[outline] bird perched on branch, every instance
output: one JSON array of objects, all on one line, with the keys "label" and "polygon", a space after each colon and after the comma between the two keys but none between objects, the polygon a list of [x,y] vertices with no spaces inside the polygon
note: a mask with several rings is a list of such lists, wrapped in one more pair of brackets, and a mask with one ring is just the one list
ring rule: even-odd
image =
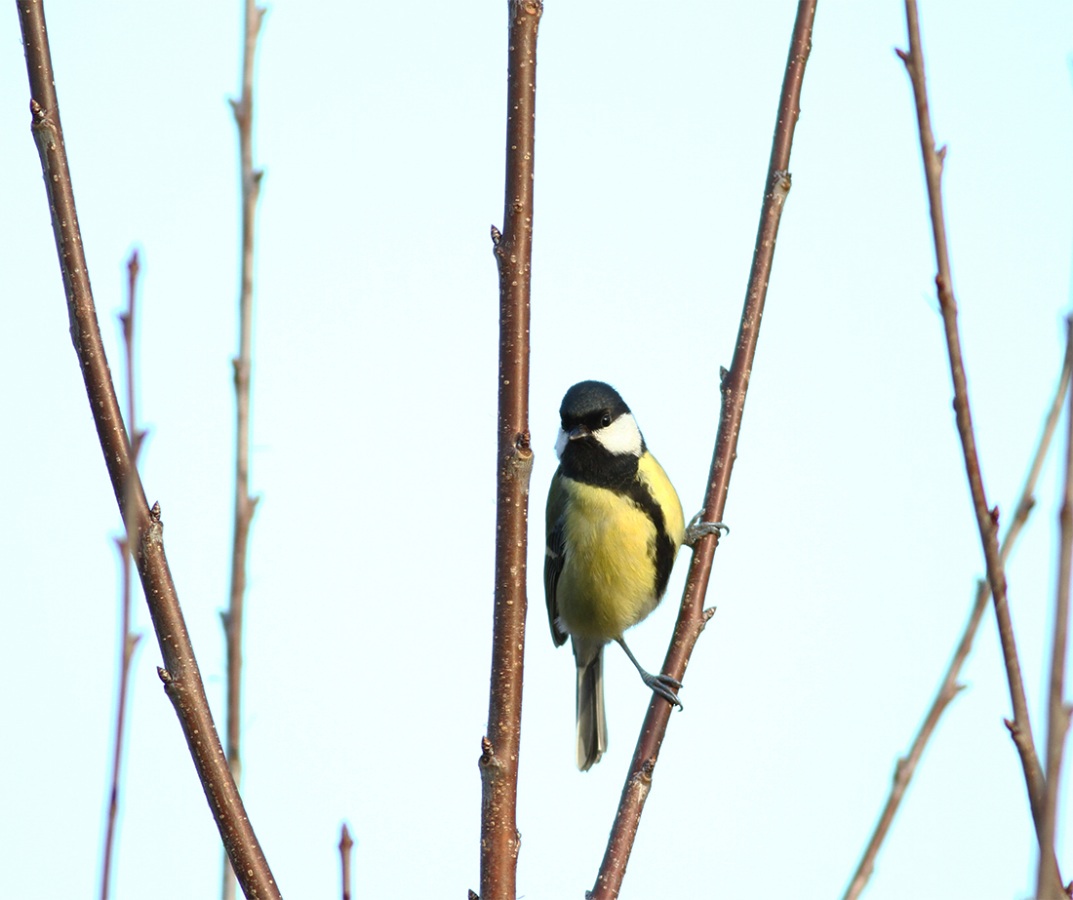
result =
[{"label": "bird perched on branch", "polygon": [[585,771],[598,761],[608,745],[602,675],[604,646],[612,639],[620,644],[650,690],[679,707],[676,691],[682,684],[668,675],[649,673],[640,665],[624,641],[623,633],[651,613],[665,592],[676,555],[687,535],[680,500],[665,472],[648,449],[631,411],[616,390],[600,381],[583,381],[568,389],[560,407],[561,429],[555,446],[560,464],[551,482],[546,509],[547,542],[544,575],[547,609],[554,644],[560,647],[570,636],[576,664],[577,765]]}]

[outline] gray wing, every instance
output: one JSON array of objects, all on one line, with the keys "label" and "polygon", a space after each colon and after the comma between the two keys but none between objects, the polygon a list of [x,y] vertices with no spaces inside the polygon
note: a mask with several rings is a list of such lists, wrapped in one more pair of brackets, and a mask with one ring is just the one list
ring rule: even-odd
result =
[{"label": "gray wing", "polygon": [[544,575],[545,595],[551,633],[555,646],[560,646],[567,640],[567,635],[558,625],[557,585],[565,560],[565,548],[562,521],[567,503],[567,495],[561,481],[561,470],[557,470],[550,484],[546,510],[546,552],[544,566]]}]

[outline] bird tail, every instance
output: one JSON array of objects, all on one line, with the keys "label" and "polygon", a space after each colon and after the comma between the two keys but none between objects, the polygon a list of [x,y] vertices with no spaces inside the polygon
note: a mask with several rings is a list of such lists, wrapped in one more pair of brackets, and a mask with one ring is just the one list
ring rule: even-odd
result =
[{"label": "bird tail", "polygon": [[577,731],[577,764],[580,770],[585,771],[599,761],[607,746],[607,728],[605,710],[602,672],[603,654],[603,644],[596,646],[580,644],[575,640],[574,649],[577,666],[576,713]]}]

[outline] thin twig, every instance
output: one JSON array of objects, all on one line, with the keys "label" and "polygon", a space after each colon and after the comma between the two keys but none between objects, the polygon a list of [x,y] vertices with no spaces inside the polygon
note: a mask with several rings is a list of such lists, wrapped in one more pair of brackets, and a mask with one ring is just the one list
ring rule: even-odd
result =
[{"label": "thin twig", "polygon": [[989,508],[977,453],[957,320],[957,305],[955,300],[944,219],[941,180],[945,150],[937,151],[931,125],[916,0],[905,0],[909,51],[896,51],[906,66],[915,96],[924,169],[931,215],[938,273],[936,279],[939,306],[943,320],[953,384],[955,416],[990,584],[1013,710],[1013,719],[1006,722],[1020,757],[1037,834],[1040,830],[1044,789],[1044,774],[1035,749],[1006,591],[1006,580],[997,537],[998,510]]},{"label": "thin twig", "polygon": [[[120,650],[117,679],[117,711],[113,741],[112,769],[102,869],[100,897],[105,900],[109,897],[119,799],[119,794],[131,661],[142,635],[131,633],[131,565],[130,550],[134,536],[131,522],[126,522],[124,536],[116,539],[122,574],[120,607],[121,611]],[[119,316],[123,334],[127,377],[127,426],[130,430],[131,455],[136,466],[144,433],[136,428],[134,344],[135,307],[139,260],[136,249],[128,260],[127,310]]]},{"label": "thin twig", "polygon": [[[980,579],[969,618],[935,698],[907,754],[897,761],[890,795],[842,900],[856,900],[864,889],[873,872],[876,859],[927,744],[947,706],[961,689],[957,680],[961,669],[971,650],[976,633],[991,596],[989,582]],[[1035,505],[1034,494],[1037,481],[1052,440],[1068,389],[1073,368],[1073,340],[1067,344],[1057,389],[1045,419],[1041,435],[1012,520],[1000,548],[1001,559],[1006,562]]]},{"label": "thin twig", "polygon": [[[799,0],[781,94],[751,271],[732,364],[722,377],[722,408],[704,504],[704,519],[719,522],[723,516],[769,279],[780,218],[790,187],[789,163],[794,131],[800,112],[800,98],[806,62],[810,51],[817,0]],[[671,704],[654,696],[644,720],[599,873],[590,896],[595,900],[607,900],[618,896],[670,714]],[[661,671],[681,681],[697,639],[714,610],[705,610],[703,606],[718,536],[710,535],[696,542],[673,638]]]},{"label": "thin twig", "polygon": [[[1065,742],[1070,722],[1070,708],[1064,696],[1064,675],[1066,662],[1071,572],[1073,568],[1073,397],[1067,417],[1067,439],[1063,501],[1060,512],[1060,542],[1049,690],[1047,751],[1046,756],[1046,788],[1043,800],[1042,825],[1040,832],[1041,853],[1037,876],[1037,899],[1044,900],[1068,899],[1069,894],[1055,877],[1055,868],[1046,863],[1054,849],[1057,825],[1057,805]],[[1067,346],[1073,346],[1073,319],[1067,321]]]},{"label": "thin twig", "polygon": [[[254,242],[255,214],[263,172],[253,167],[253,71],[257,42],[265,11],[252,0],[245,0],[241,94],[231,105],[239,137],[241,196],[241,266],[239,304],[239,347],[237,356],[232,360],[236,405],[236,435],[233,542],[229,607],[221,616],[225,635],[227,664],[226,742],[228,762],[236,784],[241,784],[241,725],[242,647],[249,532],[258,499],[249,494],[249,427],[252,342]],[[234,873],[225,858],[223,867],[222,900],[233,900],[235,891]]]},{"label": "thin twig", "polygon": [[351,900],[351,852],[354,843],[350,835],[347,825],[345,823],[342,827],[339,847],[341,858],[342,900]]},{"label": "thin twig", "polygon": [[482,900],[514,900],[519,842],[516,813],[526,609],[526,572],[528,493],[533,460],[528,422],[530,289],[533,210],[536,62],[537,37],[542,8],[542,0],[509,0],[509,31],[505,194],[503,233],[492,227],[493,247],[499,274],[500,308],[495,585],[492,658],[488,723],[479,762],[482,784],[480,884]]},{"label": "thin twig", "polygon": [[19,0],[17,5],[26,57],[31,99],[31,129],[40,156],[70,319],[70,333],[75,347],[105,462],[123,520],[131,525],[136,562],[164,662],[158,672],[178,718],[219,832],[248,899],[281,897],[247,816],[217,734],[164,551],[159,503],[149,508],[134,462],[104,350],[89,281],[62,132],[44,15],[41,0]]}]

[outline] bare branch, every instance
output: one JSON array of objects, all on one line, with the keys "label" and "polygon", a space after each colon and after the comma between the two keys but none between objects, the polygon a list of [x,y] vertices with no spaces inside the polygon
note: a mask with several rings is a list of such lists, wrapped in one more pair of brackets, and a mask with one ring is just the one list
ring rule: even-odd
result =
[{"label": "bare branch", "polygon": [[158,669],[178,718],[219,832],[248,898],[272,898],[281,896],[250,824],[220,744],[164,551],[159,504],[150,510],[134,462],[101,339],[82,243],[64,144],[42,4],[40,0],[19,0],[17,5],[26,56],[31,99],[32,132],[39,151],[70,318],[71,333],[106,464],[123,520],[131,525],[136,537],[132,547],[165,666]]},{"label": "bare branch", "polygon": [[[975,599],[969,618],[935,698],[906,756],[897,761],[890,795],[842,900],[855,900],[860,896],[872,874],[878,855],[925,748],[943,712],[962,687],[957,682],[960,671],[970,652],[979,625],[991,596],[990,585],[985,579],[978,582]],[[1000,549],[1002,562],[1007,560],[1034,506],[1035,486],[1051,443],[1069,386],[1073,361],[1073,342],[1068,342],[1058,383],[1016,510]]]},{"label": "bare branch", "polygon": [[[1057,826],[1057,804],[1064,748],[1070,722],[1070,706],[1066,703],[1064,693],[1064,675],[1066,663],[1071,571],[1073,571],[1073,395],[1067,415],[1067,440],[1063,502],[1060,511],[1060,544],[1053,633],[1048,712],[1048,732],[1046,752],[1046,788],[1042,805],[1042,820],[1039,837],[1041,847],[1037,877],[1037,900],[1068,900],[1069,894],[1055,877],[1056,867],[1048,864],[1054,850]],[[1073,347],[1073,319],[1067,319],[1067,348]]]},{"label": "bare branch", "polygon": [[[102,900],[108,900],[110,890],[125,730],[130,669],[133,655],[142,635],[131,633],[131,585],[130,548],[135,536],[132,522],[126,522],[124,537],[116,539],[122,574],[120,606],[120,655],[117,672],[117,710],[113,743],[112,769],[103,857],[100,896]],[[140,266],[137,251],[133,251],[128,262],[127,310],[119,316],[124,338],[128,401],[127,426],[130,430],[131,455],[136,467],[143,434],[136,429],[135,400],[134,331],[137,279]]]},{"label": "bare branch", "polygon": [[[227,665],[226,743],[228,762],[236,784],[241,784],[241,728],[242,648],[249,533],[258,498],[249,494],[249,425],[252,358],[253,283],[255,215],[262,173],[253,168],[253,70],[257,42],[265,11],[252,0],[245,0],[241,97],[231,102],[239,139],[241,198],[241,264],[239,304],[239,349],[233,361],[234,385],[236,397],[236,438],[232,562],[229,607],[221,617],[225,634]],[[226,860],[223,865],[222,900],[232,900],[235,892],[234,874]]]},{"label": "bare branch", "polygon": [[[721,414],[704,505],[704,519],[720,522],[725,505],[771,269],[782,208],[790,188],[789,163],[794,131],[800,112],[800,98],[806,62],[809,56],[816,0],[800,0],[793,30],[781,94],[751,271],[731,368],[723,373]],[[605,853],[591,896],[595,900],[607,900],[618,896],[659,751],[668,724],[671,705],[654,696],[644,720]],[[697,540],[672,641],[661,671],[681,681],[696,642],[711,614],[704,611],[704,601],[718,537],[711,535]]]},{"label": "bare branch", "polygon": [[532,241],[537,33],[542,10],[542,0],[509,0],[508,96],[504,220],[502,232],[492,228],[493,248],[499,273],[500,313],[495,596],[489,714],[479,765],[482,781],[481,854],[481,897],[485,900],[514,900],[519,843],[516,810],[525,629],[528,492],[533,460],[528,422],[530,287]]},{"label": "bare branch", "polygon": [[339,845],[341,860],[342,900],[350,900],[351,896],[351,852],[354,843],[350,835],[347,825],[343,824],[341,832],[341,837]]},{"label": "bare branch", "polygon": [[1007,724],[1020,757],[1037,834],[1040,830],[1044,787],[1044,774],[1035,749],[1006,591],[1006,580],[997,538],[998,510],[988,506],[975,440],[957,322],[957,307],[954,294],[944,218],[941,182],[944,152],[936,149],[931,125],[916,0],[905,0],[910,51],[897,51],[910,76],[916,102],[921,148],[932,222],[938,272],[936,279],[939,305],[944,325],[954,391],[954,408],[972,498],[983,549],[1010,691],[1013,717]]}]

